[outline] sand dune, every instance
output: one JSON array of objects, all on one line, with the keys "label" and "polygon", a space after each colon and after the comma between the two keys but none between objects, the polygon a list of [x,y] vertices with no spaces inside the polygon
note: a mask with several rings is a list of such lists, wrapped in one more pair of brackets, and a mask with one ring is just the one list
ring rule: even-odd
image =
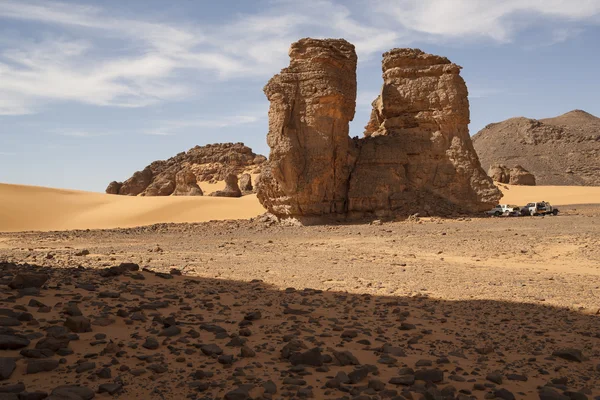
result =
[{"label": "sand dune", "polygon": [[95,229],[138,226],[164,222],[202,222],[212,220],[235,219],[244,219],[257,216],[265,211],[257,200],[255,194],[240,198],[192,197],[140,197],[118,196],[96,193],[31,186],[0,184],[0,231],[53,230],[86,229]]},{"label": "sand dune", "polygon": [[600,186],[517,186],[495,183],[500,188],[504,195],[500,202],[509,204],[524,205],[530,202],[539,201],[547,201],[554,205],[562,205],[593,204],[600,203]]},{"label": "sand dune", "polygon": [[[0,184],[0,230],[5,232],[33,230],[46,231],[50,230],[95,229],[138,226],[166,222],[202,222],[211,220],[242,219],[254,217],[264,212],[255,195],[245,196],[239,199],[204,197],[138,197],[118,196],[79,191],[20,185]],[[501,202],[521,205],[531,201],[546,200],[556,205],[600,203],[600,187],[539,186],[535,187],[499,185],[505,195]],[[223,183],[209,184],[204,183],[201,188],[208,193],[223,187]]]}]

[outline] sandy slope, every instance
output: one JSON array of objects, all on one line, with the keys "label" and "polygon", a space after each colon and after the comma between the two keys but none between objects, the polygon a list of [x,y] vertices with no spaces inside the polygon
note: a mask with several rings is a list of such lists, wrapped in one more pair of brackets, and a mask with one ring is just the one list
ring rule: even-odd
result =
[{"label": "sandy slope", "polygon": [[[96,193],[31,186],[0,184],[0,231],[95,229],[138,226],[164,222],[202,222],[211,220],[242,219],[254,217],[264,212],[255,195],[245,196],[240,199],[206,197],[139,197],[117,196]],[[537,186],[537,187],[514,186],[499,184],[505,195],[501,202],[522,205],[528,202],[546,200],[556,205],[600,203],[600,187]],[[223,188],[223,183],[209,184],[204,182],[201,187],[207,193]]]},{"label": "sandy slope", "polygon": [[600,202],[600,187],[595,186],[517,186],[496,183],[505,196],[501,199],[501,203],[523,205],[530,202],[539,201],[547,201],[554,205],[596,204]]},{"label": "sandy slope", "polygon": [[30,186],[0,184],[0,231],[94,229],[123,227],[130,227],[165,222],[202,222],[212,220],[235,219],[246,219],[262,214],[264,210],[257,200],[255,195],[245,196],[239,199],[208,197],[138,197],[118,196],[95,193]]}]

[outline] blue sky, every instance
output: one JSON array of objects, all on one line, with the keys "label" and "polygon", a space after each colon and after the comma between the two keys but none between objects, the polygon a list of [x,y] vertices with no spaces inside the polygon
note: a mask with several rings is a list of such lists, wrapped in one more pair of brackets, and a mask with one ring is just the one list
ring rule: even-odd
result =
[{"label": "blue sky", "polygon": [[351,136],[361,135],[369,116],[370,105],[381,85],[381,54],[393,47],[417,47],[427,52],[443,55],[460,65],[470,93],[472,135],[489,123],[515,116],[544,118],[579,108],[600,116],[600,0],[293,0],[176,0],[106,0],[100,1],[0,0],[0,182],[102,191],[111,180],[123,180],[155,159],[165,159],[198,144],[242,141],[259,153],[268,154],[266,142],[268,104],[261,90],[270,77],[288,64],[287,51],[291,42],[303,37],[343,37],[356,45],[359,57],[357,113],[351,127]]}]

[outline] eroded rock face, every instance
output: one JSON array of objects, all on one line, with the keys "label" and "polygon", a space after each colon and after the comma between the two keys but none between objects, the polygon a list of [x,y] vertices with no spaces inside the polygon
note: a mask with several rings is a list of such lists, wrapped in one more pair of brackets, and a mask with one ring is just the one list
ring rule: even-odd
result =
[{"label": "eroded rock face", "polygon": [[242,192],[246,192],[250,193],[253,192],[253,188],[251,175],[246,173],[240,177],[239,182],[239,187]]},{"label": "eroded rock face", "polygon": [[203,193],[197,182],[195,174],[189,169],[183,169],[176,174],[175,178],[175,182],[176,186],[174,191],[171,195],[178,196],[202,196]]},{"label": "eroded rock face", "polygon": [[122,195],[136,196],[140,194],[149,186],[152,181],[153,175],[153,171],[147,166],[144,170],[135,172],[132,177],[125,181],[122,185],[118,193]]},{"label": "eroded rock face", "polygon": [[510,169],[506,165],[502,164],[492,164],[488,170],[488,175],[496,182],[508,184],[510,180]]},{"label": "eroded rock face", "polygon": [[257,188],[260,201],[272,212],[279,215],[318,215],[345,212],[349,176],[352,165],[348,159],[351,152],[351,143],[349,139],[349,123],[354,117],[356,97],[356,69],[357,57],[353,45],[344,40],[325,40],[303,39],[291,45],[289,53],[291,61],[289,66],[273,77],[263,89],[270,102],[268,143],[271,149],[268,170]]},{"label": "eroded rock face", "polygon": [[118,195],[121,188],[123,184],[121,182],[113,181],[107,186],[107,187],[105,191],[107,194],[111,194]]},{"label": "eroded rock face", "polygon": [[271,148],[268,164],[264,166],[258,189],[258,198],[269,211],[280,216],[314,216],[341,215],[346,217],[410,215],[417,212],[429,215],[446,215],[458,212],[478,212],[493,207],[502,195],[482,169],[472,145],[468,131],[469,109],[466,86],[459,74],[461,68],[444,57],[427,54],[417,49],[395,49],[383,54],[383,85],[381,93],[373,103],[373,110],[363,139],[349,139],[348,124],[354,115],[356,95],[356,57],[353,46],[344,40],[324,40],[302,39],[290,48],[290,66],[271,79],[264,90],[270,102],[268,143]]},{"label": "eroded rock face", "polygon": [[383,55],[382,69],[384,83],[380,94],[374,102],[370,120],[365,130],[365,139],[358,141],[359,156],[351,177],[348,198],[348,212],[374,212],[379,215],[422,213],[443,215],[458,211],[479,211],[487,209],[502,196],[482,169],[472,145],[468,131],[469,107],[465,82],[459,75],[460,67],[450,62],[447,58],[425,53],[417,49],[393,49]]},{"label": "eroded rock face", "polygon": [[510,174],[510,179],[509,183],[512,185],[520,185],[535,186],[536,184],[535,176],[520,165],[517,165],[511,169]]},{"label": "eroded rock face", "polygon": [[225,178],[226,187],[222,190],[211,193],[210,196],[223,197],[241,197],[242,193],[238,185],[238,179],[236,173],[229,173]]},{"label": "eroded rock face", "polygon": [[521,185],[536,186],[536,181],[535,176],[520,165],[510,168],[503,164],[492,164],[488,171],[488,175],[496,182],[514,185]]}]

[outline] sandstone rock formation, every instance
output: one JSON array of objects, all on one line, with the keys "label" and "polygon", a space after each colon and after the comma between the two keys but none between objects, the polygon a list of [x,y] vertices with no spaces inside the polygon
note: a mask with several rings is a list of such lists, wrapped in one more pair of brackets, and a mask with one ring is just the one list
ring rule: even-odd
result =
[{"label": "sandstone rock formation", "polygon": [[241,197],[242,193],[238,185],[238,179],[236,173],[229,173],[225,178],[226,187],[222,190],[211,193],[210,196],[223,197]]},{"label": "sandstone rock formation", "polygon": [[526,170],[520,165],[517,165],[510,170],[510,178],[509,183],[512,185],[520,185],[535,186],[536,184],[535,176],[533,174]]},{"label": "sandstone rock formation", "polygon": [[123,184],[121,182],[113,181],[108,185],[108,187],[106,188],[106,192],[107,194],[111,194],[118,195]]},{"label": "sandstone rock formation", "polygon": [[271,212],[279,216],[312,217],[329,216],[360,217],[366,215],[388,216],[413,214],[418,212],[429,215],[446,215],[458,212],[475,212],[493,207],[501,197],[501,193],[481,168],[468,134],[469,112],[466,86],[459,74],[460,68],[445,58],[424,53],[416,49],[395,49],[383,55],[383,87],[380,95],[373,103],[373,111],[363,139],[348,138],[349,123],[354,117],[356,94],[356,57],[354,46],[344,40],[328,40],[302,39],[290,47],[290,66],[271,79],[264,89],[270,102],[268,143],[271,149],[269,161],[264,167],[257,187],[259,200]]},{"label": "sandstone rock formation", "polygon": [[518,164],[514,168],[509,168],[503,164],[493,164],[488,171],[488,175],[496,182],[514,185],[519,185],[536,186],[536,181],[535,176]]},{"label": "sandstone rock formation", "polygon": [[506,165],[502,164],[494,164],[489,167],[488,172],[488,176],[492,177],[492,180],[496,182],[508,184],[510,180],[510,169]]},{"label": "sandstone rock formation", "polygon": [[151,184],[154,174],[150,167],[146,167],[144,170],[135,172],[132,177],[125,181],[122,185],[118,193],[124,195],[136,196],[140,194]]},{"label": "sandstone rock formation", "polygon": [[584,111],[575,110],[557,117],[538,120],[522,117],[509,119],[498,123],[490,124],[473,136],[473,143],[482,165],[486,169],[495,164],[521,165],[535,176],[538,185],[571,185],[600,186],[600,119]]},{"label": "sandstone rock formation", "polygon": [[257,188],[260,202],[272,212],[279,215],[307,215],[340,214],[346,211],[347,192],[352,164],[349,159],[354,151],[349,136],[349,123],[354,117],[356,98],[356,71],[357,57],[353,45],[344,40],[326,40],[304,39],[291,45],[290,52],[290,66],[271,79],[263,90],[270,102],[268,144],[271,149],[269,160],[270,165]]},{"label": "sandstone rock formation", "polygon": [[253,192],[252,178],[250,174],[246,173],[244,175],[243,173],[239,180],[239,187],[242,192],[246,192],[250,193]]},{"label": "sandstone rock formation", "polygon": [[[224,180],[229,171],[238,175],[248,172],[253,173],[259,173],[262,165],[266,161],[266,157],[253,153],[251,149],[242,143],[224,143],[201,146],[196,146],[187,152],[183,152],[167,160],[156,161],[147,166],[143,171],[139,171],[126,181],[122,183],[114,181],[110,183],[106,190],[109,194],[153,196],[185,195],[203,195],[196,182],[215,182]],[[178,177],[179,171],[188,171],[182,174]]]},{"label": "sandstone rock formation", "polygon": [[202,196],[203,194],[202,190],[198,185],[196,176],[191,169],[182,169],[176,174],[175,179],[175,183],[176,187],[172,195],[177,196]]}]

